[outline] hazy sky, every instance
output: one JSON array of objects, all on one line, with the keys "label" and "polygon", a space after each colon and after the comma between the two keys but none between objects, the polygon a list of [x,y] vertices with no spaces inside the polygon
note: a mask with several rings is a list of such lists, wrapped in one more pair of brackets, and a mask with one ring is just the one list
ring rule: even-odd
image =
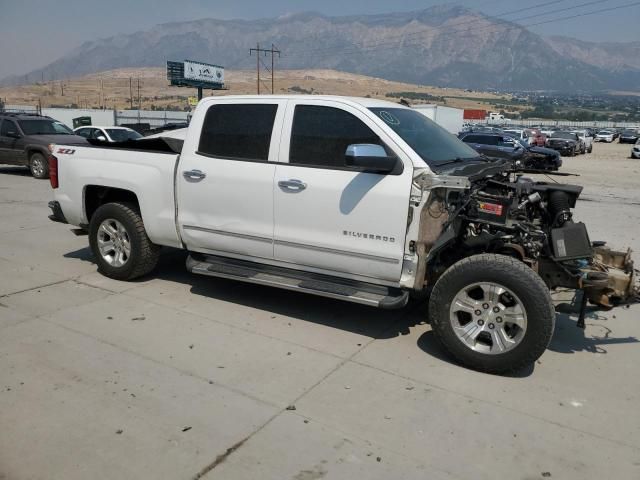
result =
[{"label": "hazy sky", "polygon": [[[538,13],[541,17],[522,21],[525,25],[553,18],[553,10],[575,6],[575,9],[556,14],[561,17],[631,3],[633,0],[608,0],[596,2],[585,0],[569,0],[554,2],[539,0],[528,1],[516,0],[462,0],[454,2],[439,0],[258,0],[67,0],[0,0],[0,78],[13,74],[22,74],[49,63],[85,41],[149,28],[159,23],[202,18],[237,18],[254,19],[304,11],[315,11],[329,15],[345,15],[417,10],[433,5],[447,3],[463,5],[490,15],[496,15],[545,3],[549,5],[519,13],[515,13],[501,18],[512,21]],[[602,13],[532,28],[535,32],[547,35],[565,35],[593,41],[625,41],[640,40],[640,4],[627,9]],[[587,2],[592,4],[580,7]]]}]

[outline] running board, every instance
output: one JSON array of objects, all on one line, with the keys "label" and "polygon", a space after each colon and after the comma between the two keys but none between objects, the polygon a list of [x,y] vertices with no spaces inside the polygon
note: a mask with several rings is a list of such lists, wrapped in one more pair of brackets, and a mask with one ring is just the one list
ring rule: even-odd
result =
[{"label": "running board", "polygon": [[409,301],[409,293],[396,288],[392,288],[323,275],[315,274],[238,260],[215,256],[197,254],[191,253],[186,262],[187,270],[192,273],[235,280],[307,293],[330,298],[338,299],[388,310],[403,308]]}]

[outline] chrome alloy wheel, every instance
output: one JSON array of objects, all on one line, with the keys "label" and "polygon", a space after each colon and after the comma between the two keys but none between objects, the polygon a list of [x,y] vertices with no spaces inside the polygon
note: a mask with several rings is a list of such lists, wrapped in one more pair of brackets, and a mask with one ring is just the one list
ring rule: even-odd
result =
[{"label": "chrome alloy wheel", "polygon": [[100,225],[98,229],[97,237],[98,248],[103,259],[112,267],[121,267],[127,263],[131,255],[131,244],[129,235],[124,226],[118,220],[112,219],[105,219]]},{"label": "chrome alloy wheel", "polygon": [[31,161],[31,170],[33,175],[37,177],[41,177],[44,175],[45,171],[45,166],[43,158],[39,156],[34,156]]},{"label": "chrome alloy wheel", "polygon": [[481,353],[494,355],[504,353],[511,350],[520,344],[525,335],[527,327],[527,317],[522,303],[518,297],[508,289],[498,284],[490,282],[481,282],[467,286],[454,296],[450,309],[450,321],[454,331],[460,341],[472,350]]}]

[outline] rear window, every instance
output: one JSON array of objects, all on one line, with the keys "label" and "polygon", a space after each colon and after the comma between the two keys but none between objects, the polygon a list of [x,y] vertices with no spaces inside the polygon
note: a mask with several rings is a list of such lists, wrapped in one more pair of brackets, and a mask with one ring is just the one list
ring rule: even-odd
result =
[{"label": "rear window", "polygon": [[272,132],[278,106],[274,104],[221,104],[210,107],[206,114],[200,138],[198,153],[221,158],[229,159],[259,161],[267,162],[268,158]]}]

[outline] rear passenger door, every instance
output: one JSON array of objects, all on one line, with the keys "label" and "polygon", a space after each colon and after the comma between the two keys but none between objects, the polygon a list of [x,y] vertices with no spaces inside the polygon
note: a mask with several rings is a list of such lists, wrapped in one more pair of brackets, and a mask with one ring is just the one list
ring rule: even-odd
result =
[{"label": "rear passenger door", "polygon": [[[274,255],[276,260],[292,267],[356,279],[395,282],[399,281],[401,273],[413,168],[411,163],[384,130],[366,114],[350,105],[335,101],[289,101],[280,154],[280,162],[276,169],[274,189]],[[388,153],[395,155],[403,162],[404,168],[393,174],[364,173],[356,168],[346,166],[344,153],[350,144],[376,144],[384,146]]]},{"label": "rear passenger door", "polygon": [[187,138],[180,160],[176,177],[179,227],[183,241],[191,251],[258,259],[273,259],[273,182],[279,146],[281,128],[286,102],[266,99],[248,99],[242,103],[237,100],[220,100],[205,109],[199,109],[192,120],[192,125],[202,125],[200,138]]}]

